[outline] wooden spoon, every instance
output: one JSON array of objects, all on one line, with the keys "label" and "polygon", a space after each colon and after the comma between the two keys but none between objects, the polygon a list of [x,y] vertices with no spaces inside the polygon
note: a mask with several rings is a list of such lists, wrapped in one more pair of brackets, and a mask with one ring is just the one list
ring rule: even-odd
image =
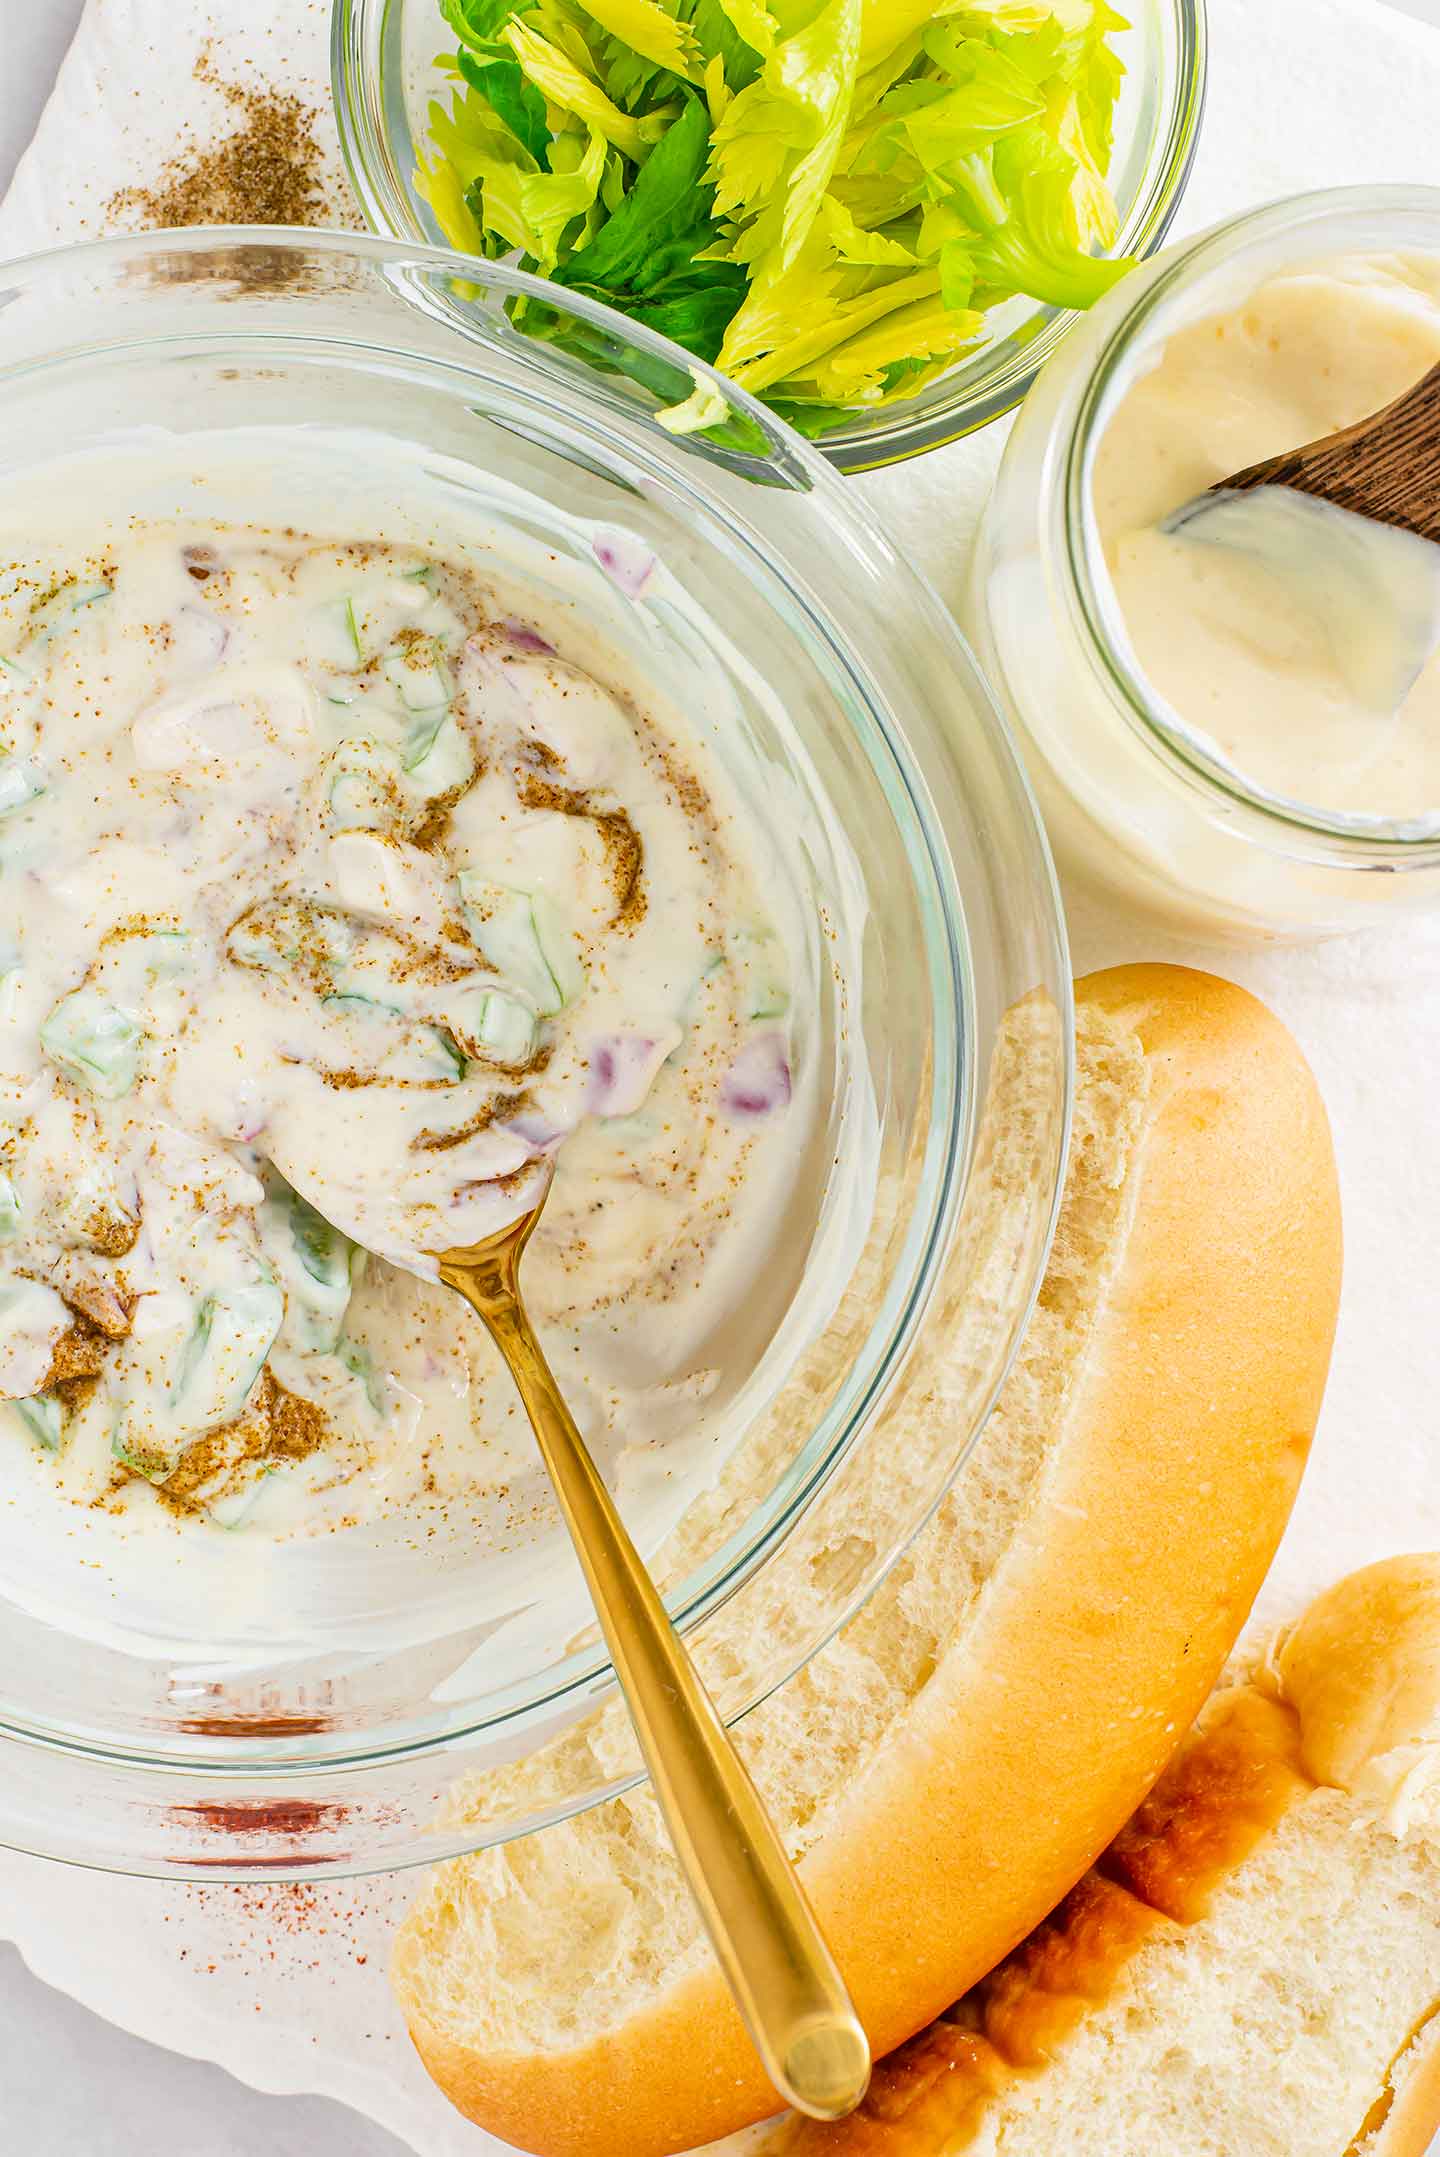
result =
[{"label": "wooden spoon", "polygon": [[1440,543],[1440,367],[1438,363],[1414,386],[1377,413],[1331,435],[1247,467],[1193,498],[1164,520],[1164,530],[1175,531],[1206,513],[1216,500],[1264,487],[1283,487],[1315,497],[1340,508]]},{"label": "wooden spoon", "polygon": [[[523,1305],[518,1265],[549,1194],[548,1169],[535,1204],[479,1244],[434,1254],[441,1279],[477,1311],[510,1370],[535,1435],[585,1577],[669,1833],[720,1964],[765,2071],[786,2105],[818,2119],[837,2119],[856,2109],[869,2083],[870,2055],[866,2035],[778,1833],[678,1635],[561,1395]],[[278,1161],[282,1173],[328,1219],[333,1193],[305,1185],[293,1162]]]}]

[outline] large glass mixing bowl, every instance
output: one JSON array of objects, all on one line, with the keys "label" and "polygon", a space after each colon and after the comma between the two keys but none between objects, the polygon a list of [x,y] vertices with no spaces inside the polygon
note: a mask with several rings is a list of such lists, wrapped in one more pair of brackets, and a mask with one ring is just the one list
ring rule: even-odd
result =
[{"label": "large glass mixing bowl", "polygon": [[[723,1473],[650,1550],[674,1613],[733,1718],[782,1681],[853,1611],[927,1517],[982,1427],[1042,1273],[1059,1188],[1068,1109],[1069,989],[1063,934],[1045,841],[1010,741],[949,616],[821,459],[734,392],[709,445],[677,443],[610,381],[512,331],[503,304],[526,280],[434,250],[348,235],[227,229],[117,239],[7,265],[0,273],[0,469],[14,488],[32,463],[147,430],[171,451],[215,426],[367,428],[449,462],[459,488],[594,572],[596,529],[637,534],[725,632],[707,647],[684,612],[656,606],[644,624],[657,665],[719,669],[733,693],[733,734],[797,813],[815,806],[834,846],[805,846],[817,937],[842,903],[863,922],[842,1007],[820,1014],[817,1052],[855,1080],[831,1122],[865,1099],[877,1173],[838,1189],[827,1147],[800,1227],[818,1250],[822,1223],[844,1214],[854,1235],[840,1293],[817,1301],[792,1282],[755,1283],[748,1415]],[[196,1656],[212,1614],[194,1613],[188,1646],[137,1651],[72,1629],[0,1573],[0,1842],[101,1867],[207,1877],[378,1870],[508,1837],[610,1793],[634,1768],[594,1760],[556,1796],[518,1777],[479,1822],[436,1826],[455,1778],[527,1756],[613,1686],[554,1510],[539,1509],[524,1554],[523,1623],[421,1638],[400,1605],[382,1648],[317,1636],[306,1653]],[[887,1458],[887,1422],[913,1371],[917,1333],[943,1297],[948,1407],[898,1467]],[[455,1584],[482,1577],[497,1553],[469,1546],[437,1556]],[[852,1532],[867,1477],[887,1495]],[[584,317],[598,336],[623,334],[598,308]],[[641,357],[673,367],[674,351],[654,341]]]},{"label": "large glass mixing bowl", "polygon": [[[434,63],[456,46],[436,0],[332,0],[332,93],[346,168],[369,228],[407,241],[442,242],[446,236],[414,181],[428,137],[430,103],[437,97],[447,104],[454,84]],[[1181,201],[1195,154],[1204,102],[1207,50],[1205,0],[1136,0],[1123,6],[1114,46],[1124,66],[1108,180],[1119,212],[1114,254],[1148,257],[1161,246]],[[981,343],[917,395],[869,414],[860,413],[820,437],[819,447],[842,471],[862,472],[909,458],[977,430],[1018,405],[1046,360],[1080,318],[1073,312],[1017,296],[992,312]]]}]

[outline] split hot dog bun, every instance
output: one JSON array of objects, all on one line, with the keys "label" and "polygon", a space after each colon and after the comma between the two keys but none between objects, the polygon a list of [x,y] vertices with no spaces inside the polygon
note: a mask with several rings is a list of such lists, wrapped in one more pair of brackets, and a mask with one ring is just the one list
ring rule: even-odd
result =
[{"label": "split hot dog bun", "polygon": [[1051,1919],[942,2019],[878,2066],[861,2113],[824,2131],[794,2120],[716,2145],[707,2157],[1358,2157],[1422,2157],[1440,2126],[1440,1554],[1386,1560],[1338,1583],[1262,1662],[1217,1694],[1156,1789]]},{"label": "split hot dog bun", "polygon": [[[1290,1509],[1327,1375],[1341,1269],[1338,1200],[1328,1126],[1312,1077],[1289,1035],[1257,1001],[1229,983],[1182,968],[1134,965],[1090,977],[1077,988],[1077,1114],[1061,1218],[1042,1294],[998,1406],[937,1514],[846,1631],[740,1725],[740,1745],[794,1855],[879,2055],[924,2027],[1015,1946],[1079,1879],[1149,1789],[1212,1687],[1255,1596]],[[775,2103],[719,1976],[649,1791],[643,1788],[540,1834],[442,1865],[430,1878],[397,1941],[394,1983],[422,2059],[457,2107],[507,2141],[547,2157],[663,2157],[765,2118]],[[932,1339],[886,1443],[944,1410],[944,1340]]]}]

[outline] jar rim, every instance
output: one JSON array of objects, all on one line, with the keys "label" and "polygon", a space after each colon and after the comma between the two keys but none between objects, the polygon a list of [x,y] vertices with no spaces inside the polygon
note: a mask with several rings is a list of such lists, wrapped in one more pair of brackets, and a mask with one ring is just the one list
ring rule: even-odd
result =
[{"label": "jar rim", "polygon": [[[1440,257],[1440,189],[1415,184],[1354,187],[1294,194],[1225,218],[1174,252],[1114,322],[1091,368],[1067,399],[1070,423],[1055,433],[1064,457],[1051,492],[1051,535],[1072,622],[1085,656],[1138,745],[1231,820],[1250,819],[1270,850],[1322,865],[1393,870],[1432,868],[1440,861],[1440,808],[1423,817],[1382,817],[1334,811],[1268,790],[1213,753],[1149,683],[1129,642],[1106,563],[1093,510],[1093,470],[1101,439],[1113,415],[1125,371],[1149,342],[1162,340],[1156,322],[1237,265],[1248,248],[1258,255],[1278,241],[1315,238],[1311,261],[1325,253],[1364,253],[1364,243],[1324,247],[1325,232],[1337,223],[1406,216],[1427,228],[1430,248]],[[1307,259],[1303,245],[1292,266]]]}]

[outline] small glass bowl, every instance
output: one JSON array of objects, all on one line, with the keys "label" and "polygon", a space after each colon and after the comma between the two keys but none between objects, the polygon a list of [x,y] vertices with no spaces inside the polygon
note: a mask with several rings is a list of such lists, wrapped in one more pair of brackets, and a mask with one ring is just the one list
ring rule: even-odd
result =
[{"label": "small glass bowl", "polygon": [[[31,463],[150,429],[159,443],[218,426],[367,428],[449,459],[463,486],[596,576],[595,523],[635,532],[723,625],[738,674],[778,698],[788,731],[764,735],[766,699],[735,707],[787,799],[825,803],[849,890],[863,898],[864,942],[846,1052],[873,1098],[877,1177],[858,1190],[822,1167],[823,1198],[857,1209],[859,1260],[836,1296],[813,1301],[762,1282],[754,1300],[777,1383],[742,1429],[735,1456],[652,1559],[672,1610],[732,1718],[785,1679],[849,1616],[927,1518],[982,1427],[1038,1287],[1058,1196],[1069,1105],[1070,979],[1048,850],[1012,744],[948,615],[827,466],[759,407],[732,392],[718,447],[670,438],[608,377],[513,330],[504,303],[535,281],[448,253],[352,235],[226,228],[121,238],[12,263],[0,271],[0,469],[13,487]],[[326,1639],[305,1655],[208,1660],[191,1647],[134,1654],[47,1621],[0,1570],[0,1843],[104,1868],[205,1878],[360,1872],[431,1860],[541,1826],[634,1780],[633,1764],[584,1756],[563,1783],[539,1774],[509,1784],[484,1819],[444,1824],[443,1799],[457,1778],[529,1756],[608,1693],[614,1674],[574,1607],[580,1578],[553,1513],[528,1528],[525,1623],[511,1635],[417,1640],[401,1622],[387,1653]],[[945,1411],[912,1436],[902,1465],[888,1433],[914,1376],[920,1324],[935,1311],[949,1355]],[[693,620],[656,604],[644,630],[657,654],[694,666]],[[452,1562],[484,1569],[493,1554],[462,1542]],[[579,305],[575,321],[610,331],[614,319]],[[816,934],[825,930],[823,861],[816,871]],[[375,1611],[410,1613],[377,1586]]]},{"label": "small glass bowl", "polygon": [[1099,442],[1138,360],[1186,324],[1239,301],[1266,278],[1329,257],[1410,251],[1440,256],[1440,190],[1398,186],[1327,191],[1295,197],[1232,218],[1145,266],[1105,298],[1036,385],[1012,431],[977,541],[971,592],[972,628],[990,679],[1021,736],[1052,840],[1066,867],[1195,935],[1302,942],[1337,934],[1440,900],[1440,840],[1434,817],[1393,820],[1312,809],[1252,787],[1232,767],[1210,760],[1140,673],[1119,614],[1092,507],[1090,477]]},{"label": "small glass bowl", "polygon": [[[455,47],[435,0],[334,0],[331,43],[332,93],[345,163],[365,221],[372,230],[403,240],[445,245],[445,235],[414,183],[431,100],[453,86],[435,67],[436,56]],[[1120,216],[1114,252],[1144,258],[1160,247],[1179,206],[1194,158],[1203,106],[1207,55],[1205,0],[1136,0],[1117,44],[1127,70],[1117,108],[1110,182]],[[816,445],[842,472],[862,472],[905,460],[979,429],[1018,405],[1043,364],[1081,318],[1075,313],[1020,298],[995,311],[985,342],[917,396],[828,431]]]}]

